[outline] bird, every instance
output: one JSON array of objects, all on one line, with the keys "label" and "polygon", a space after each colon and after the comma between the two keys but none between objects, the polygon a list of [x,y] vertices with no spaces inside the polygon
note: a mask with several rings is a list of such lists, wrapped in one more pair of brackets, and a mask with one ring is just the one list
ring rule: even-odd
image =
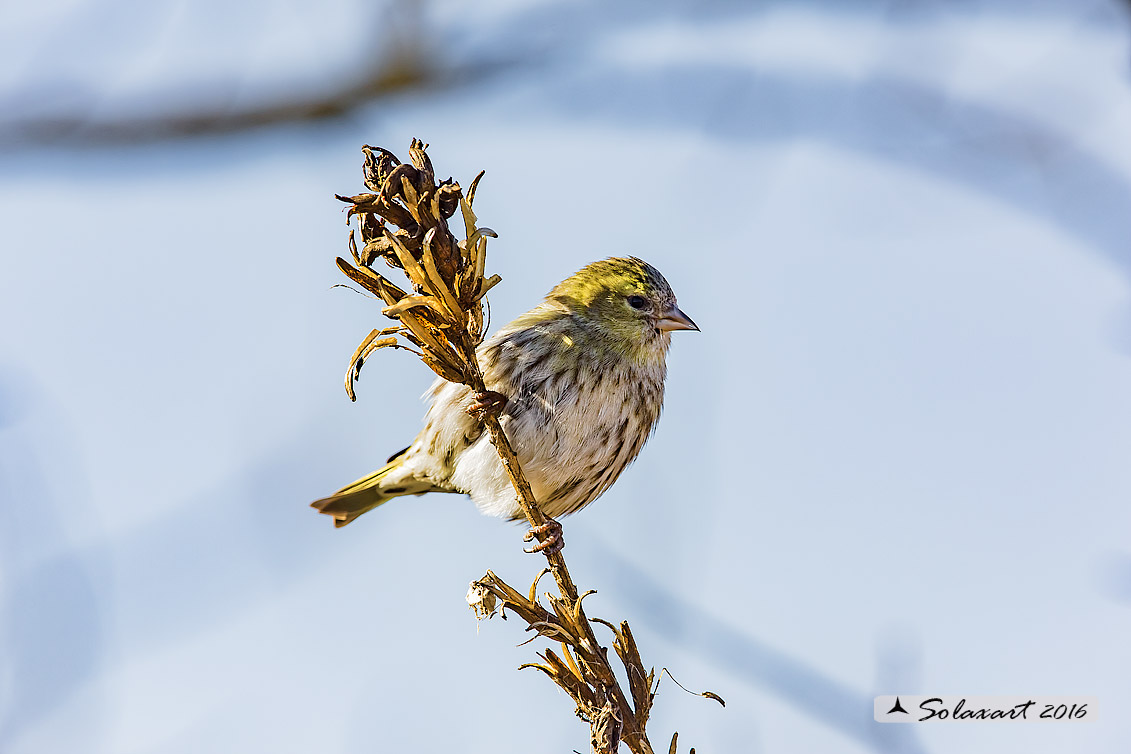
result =
[{"label": "bird", "polygon": [[480,411],[493,410],[515,450],[538,506],[549,522],[539,533],[550,532],[533,550],[562,547],[557,517],[578,511],[600,497],[635,459],[656,428],[663,404],[667,356],[673,331],[700,329],[679,307],[670,285],[656,268],[637,257],[613,257],[589,264],[554,287],[540,304],[500,329],[475,350],[487,393],[478,393],[468,386],[438,378],[425,395],[429,403],[422,429],[410,446],[390,457],[384,466],[311,505],[340,527],[396,497],[437,492],[468,494],[482,513],[513,520],[524,518],[516,494],[482,423]]}]

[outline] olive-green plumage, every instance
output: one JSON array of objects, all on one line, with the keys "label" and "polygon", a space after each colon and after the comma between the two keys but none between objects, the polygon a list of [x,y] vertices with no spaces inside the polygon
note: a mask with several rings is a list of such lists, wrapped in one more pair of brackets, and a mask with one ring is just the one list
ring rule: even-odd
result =
[{"label": "olive-green plumage", "polygon": [[[656,425],[662,407],[667,354],[671,330],[698,329],[678,308],[669,284],[657,270],[638,258],[614,258],[592,263],[557,285],[540,305],[509,323],[479,348],[477,354],[487,388],[509,399],[499,416],[543,513],[554,517],[580,509],[601,495],[636,457]],[[468,493],[484,513],[514,518],[522,515],[506,474],[482,426],[466,411],[476,399],[468,387],[438,379],[429,392],[432,402],[423,429],[411,446],[376,472],[312,504],[341,526],[393,497],[435,491]]]}]

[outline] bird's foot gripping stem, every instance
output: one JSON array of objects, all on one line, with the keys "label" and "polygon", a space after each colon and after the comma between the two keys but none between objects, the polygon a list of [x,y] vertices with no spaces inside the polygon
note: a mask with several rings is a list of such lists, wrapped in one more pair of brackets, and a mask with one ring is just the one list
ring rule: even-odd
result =
[{"label": "bird's foot gripping stem", "polygon": [[523,540],[528,543],[538,537],[539,542],[529,549],[524,550],[528,553],[536,553],[545,551],[549,554],[555,554],[561,551],[565,545],[563,537],[561,524],[554,519],[547,517],[545,524],[531,528],[524,536]]},{"label": "bird's foot gripping stem", "polygon": [[502,410],[506,405],[508,401],[507,397],[495,391],[485,391],[476,393],[475,400],[467,409],[467,413],[481,421],[489,415],[497,417]]}]

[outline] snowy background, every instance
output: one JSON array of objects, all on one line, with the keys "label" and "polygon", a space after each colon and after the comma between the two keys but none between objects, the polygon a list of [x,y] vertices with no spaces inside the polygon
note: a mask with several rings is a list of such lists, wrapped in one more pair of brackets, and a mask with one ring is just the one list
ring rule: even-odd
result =
[{"label": "snowy background", "polygon": [[[541,565],[520,551],[520,528],[480,516],[464,497],[405,498],[337,532],[306,505],[372,469],[416,434],[430,372],[404,354],[379,353],[350,404],[340,384],[350,352],[380,320],[376,304],[343,288],[332,259],[345,251],[346,223],[333,194],[360,191],[361,143],[385,145],[404,157],[411,137],[424,138],[439,172],[465,183],[485,167],[475,209],[496,232],[487,267],[505,278],[490,296],[496,324],[510,320],[582,264],[612,254],[639,254],[662,270],[703,333],[675,334],[664,419],[641,458],[600,502],[566,523],[567,557],[593,616],[630,619],[646,660],[728,700],[725,709],[664,684],[649,730],[663,750],[672,730],[700,752],[1125,752],[1131,739],[1131,9],[1114,0],[655,2],[493,1],[489,3],[157,3],[62,0],[0,8],[0,748],[5,754],[585,750],[588,734],[568,699],[538,673],[513,669],[533,656],[515,622],[475,624],[462,596],[487,567],[521,586]],[[872,722],[873,694],[1094,694],[1101,704],[1096,722],[1072,725],[882,726]],[[433,64],[383,95],[351,82],[367,71],[418,65]],[[320,97],[341,90],[343,105],[320,109]],[[314,102],[293,119],[279,102]]]}]

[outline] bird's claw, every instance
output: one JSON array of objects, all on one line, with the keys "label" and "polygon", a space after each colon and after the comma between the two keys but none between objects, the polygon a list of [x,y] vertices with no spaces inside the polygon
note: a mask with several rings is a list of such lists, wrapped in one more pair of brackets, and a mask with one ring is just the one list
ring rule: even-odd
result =
[{"label": "bird's claw", "polygon": [[524,534],[523,541],[528,542],[538,538],[538,543],[532,547],[523,551],[529,553],[537,553],[545,551],[549,555],[555,554],[561,551],[565,546],[561,524],[554,519],[547,517],[546,523],[532,528]]},{"label": "bird's claw", "polygon": [[507,397],[495,391],[485,391],[476,393],[475,400],[467,409],[467,413],[481,421],[489,415],[497,417],[508,401]]}]

